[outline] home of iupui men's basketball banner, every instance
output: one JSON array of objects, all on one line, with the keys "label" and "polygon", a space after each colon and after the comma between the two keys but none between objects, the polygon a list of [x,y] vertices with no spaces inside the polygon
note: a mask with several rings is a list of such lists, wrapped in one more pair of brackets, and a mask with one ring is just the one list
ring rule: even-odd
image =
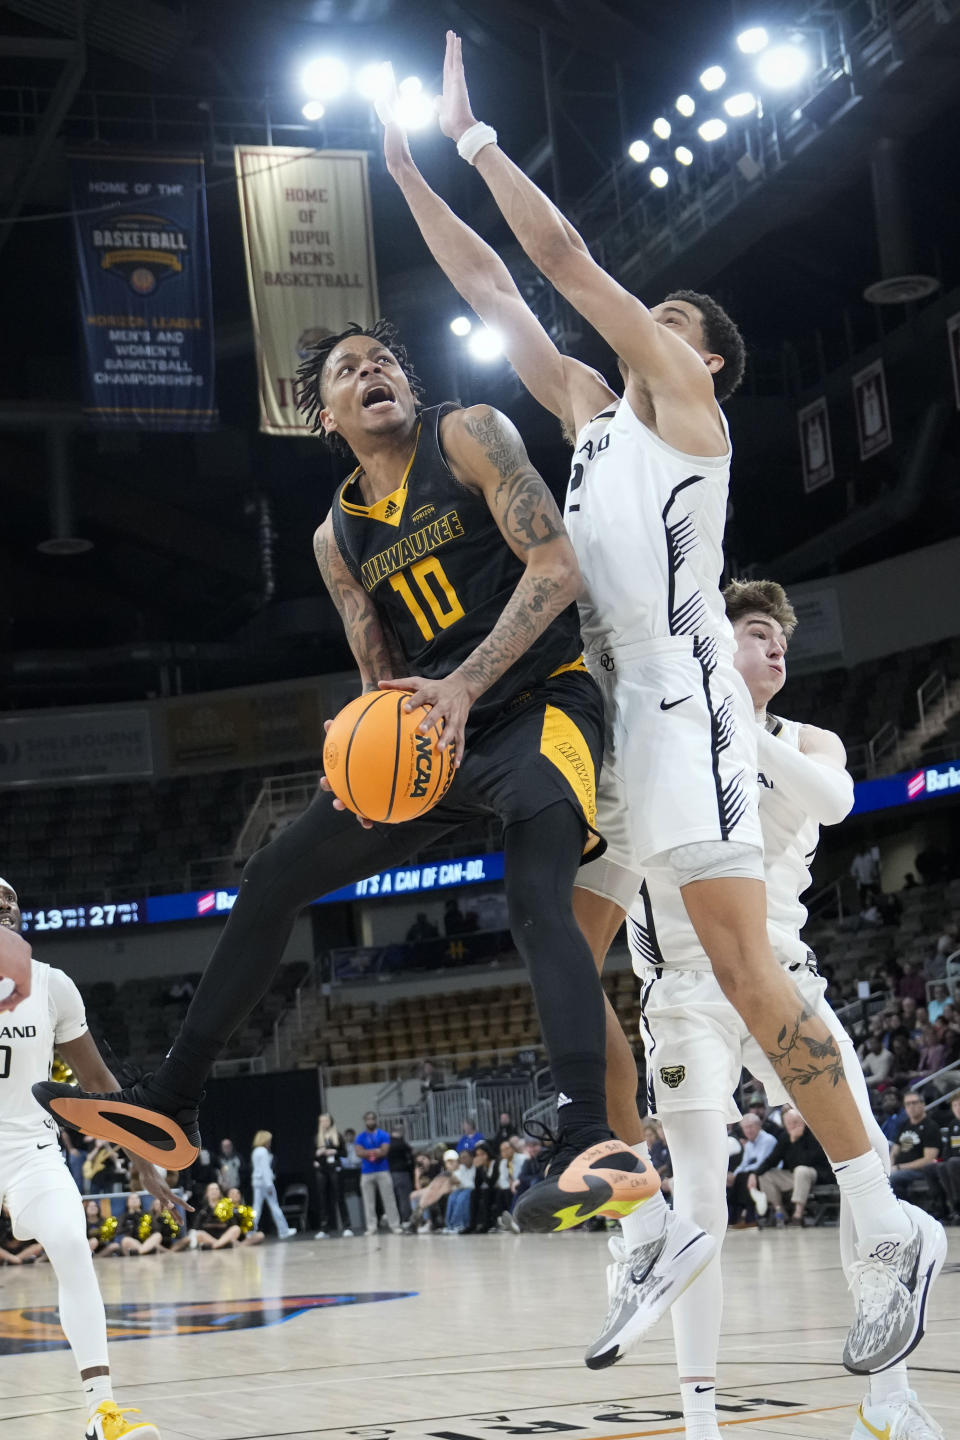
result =
[{"label": "home of iupui men's basketball banner", "polygon": [[302,436],[312,433],[296,407],[295,376],[313,344],[344,329],[352,321],[369,326],[379,314],[366,152],[318,151],[288,147],[237,147],[235,156],[258,369],[261,432],[275,435]]}]

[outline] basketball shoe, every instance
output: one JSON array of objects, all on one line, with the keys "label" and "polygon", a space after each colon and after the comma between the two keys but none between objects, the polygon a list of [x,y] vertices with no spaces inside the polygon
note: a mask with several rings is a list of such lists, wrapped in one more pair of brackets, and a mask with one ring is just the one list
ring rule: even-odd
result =
[{"label": "basketball shoe", "polygon": [[660,1179],[653,1167],[642,1160],[627,1146],[614,1138],[583,1148],[562,1133],[551,1137],[541,1156],[545,1177],[524,1193],[514,1206],[513,1215],[521,1231],[544,1233],[572,1228],[596,1216],[620,1219],[659,1191]]},{"label": "basketball shoe", "polygon": [[919,1403],[916,1394],[910,1389],[890,1395],[882,1404],[872,1404],[868,1396],[860,1405],[850,1440],[944,1440],[944,1431]]},{"label": "basketball shoe", "polygon": [[661,1235],[630,1250],[620,1236],[611,1237],[608,1248],[615,1262],[607,1267],[608,1309],[600,1335],[586,1353],[585,1362],[590,1369],[606,1368],[619,1360],[636,1341],[661,1318],[674,1301],[701,1272],[716,1254],[718,1241],[699,1226],[671,1211]]},{"label": "basketball shoe", "polygon": [[156,1426],[149,1422],[143,1421],[127,1422],[124,1417],[128,1414],[139,1415],[139,1410],[128,1408],[121,1409],[112,1401],[106,1401],[100,1404],[89,1420],[84,1435],[84,1440],[160,1440],[159,1432]]},{"label": "basketball shoe", "polygon": [[913,1233],[906,1241],[898,1235],[873,1237],[857,1246],[859,1259],[852,1265],[848,1283],[855,1299],[856,1315],[844,1347],[843,1364],[850,1373],[867,1374],[883,1371],[908,1356],[923,1336],[928,1295],[944,1262],[948,1246],[942,1225],[926,1212],[902,1200],[900,1205],[912,1223]]},{"label": "basketball shoe", "polygon": [[152,1091],[149,1075],[117,1092],[91,1093],[71,1085],[50,1081],[37,1083],[32,1088],[34,1098],[58,1123],[78,1132],[113,1142],[155,1165],[168,1170],[183,1170],[193,1163],[201,1149],[197,1106],[179,1109],[174,1105],[168,1106],[162,1097]]}]

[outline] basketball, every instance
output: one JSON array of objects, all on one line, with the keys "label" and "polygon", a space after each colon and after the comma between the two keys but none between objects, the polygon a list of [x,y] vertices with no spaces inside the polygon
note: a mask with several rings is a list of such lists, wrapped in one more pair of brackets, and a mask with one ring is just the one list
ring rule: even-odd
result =
[{"label": "basketball", "polygon": [[406,692],[381,691],[362,695],[340,710],[327,732],[323,754],[324,770],[332,790],[348,809],[371,820],[386,823],[402,823],[424,814],[443,797],[454,776],[454,760],[451,750],[438,750],[442,722],[423,735],[417,729],[429,707],[423,706],[408,712],[403,708],[409,697]]}]

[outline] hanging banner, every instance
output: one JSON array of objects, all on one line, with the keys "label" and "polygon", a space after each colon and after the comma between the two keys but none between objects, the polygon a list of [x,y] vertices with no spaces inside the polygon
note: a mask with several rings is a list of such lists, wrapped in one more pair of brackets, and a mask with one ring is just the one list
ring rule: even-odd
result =
[{"label": "hanging banner", "polygon": [[216,423],[211,292],[203,158],[99,152],[71,155],[71,180],[81,322],[85,348],[85,411],[98,425],[155,430],[205,431]]},{"label": "hanging banner", "polygon": [[378,317],[378,302],[366,152],[317,151],[286,147],[239,147],[234,148],[258,366],[261,431],[270,435],[303,436],[312,433],[296,409],[295,379],[297,368],[315,342],[345,329],[352,320],[366,327]]},{"label": "hanging banner", "polygon": [[834,478],[834,471],[829,421],[826,398],[822,397],[797,412],[798,425],[805,493],[810,493]]},{"label": "hanging banner", "polygon": [[947,334],[950,351],[951,366],[956,409],[960,410],[960,313],[954,315],[947,320]]},{"label": "hanging banner", "polygon": [[866,460],[892,444],[892,433],[886,388],[883,361],[877,360],[852,376],[852,383],[861,460]]}]

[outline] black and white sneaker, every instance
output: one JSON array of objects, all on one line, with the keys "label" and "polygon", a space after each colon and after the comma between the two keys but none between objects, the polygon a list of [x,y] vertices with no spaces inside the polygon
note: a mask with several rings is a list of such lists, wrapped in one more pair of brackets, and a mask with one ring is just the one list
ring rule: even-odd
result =
[{"label": "black and white sneaker", "polygon": [[608,1246],[614,1262],[607,1267],[608,1309],[600,1335],[586,1353],[585,1364],[592,1369],[606,1368],[619,1360],[634,1343],[662,1317],[676,1299],[710,1262],[718,1248],[716,1239],[696,1224],[669,1211],[665,1227],[659,1237],[629,1251],[621,1237],[612,1237]]},{"label": "black and white sneaker", "polygon": [[942,1225],[926,1212],[904,1201],[900,1205],[912,1223],[913,1233],[907,1240],[897,1235],[873,1237],[858,1246],[858,1259],[851,1268],[849,1281],[856,1305],[856,1316],[845,1343],[842,1364],[853,1374],[873,1374],[887,1369],[901,1361],[916,1347],[923,1335],[927,1299],[946,1257],[947,1243]]}]

